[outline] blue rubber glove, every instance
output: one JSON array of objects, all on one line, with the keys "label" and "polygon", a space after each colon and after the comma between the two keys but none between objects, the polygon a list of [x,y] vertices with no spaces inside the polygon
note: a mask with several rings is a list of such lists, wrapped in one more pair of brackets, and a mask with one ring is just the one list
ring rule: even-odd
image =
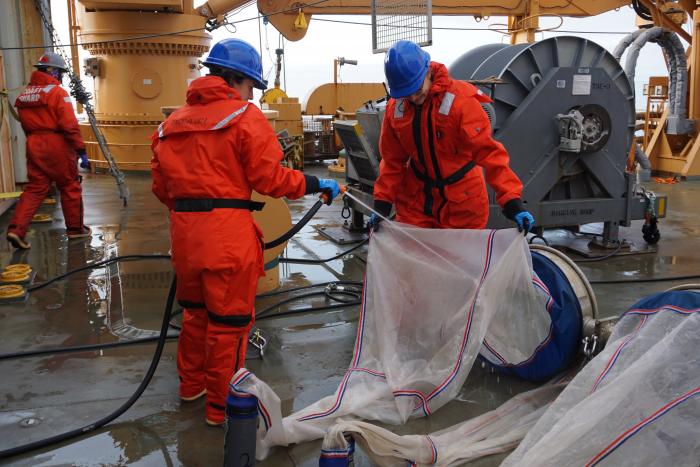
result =
[{"label": "blue rubber glove", "polygon": [[521,211],[514,216],[514,219],[517,224],[519,231],[524,232],[524,236],[533,228],[535,224],[535,220],[533,216],[527,211]]},{"label": "blue rubber glove", "polygon": [[79,150],[76,152],[80,160],[80,167],[84,169],[88,169],[90,165],[89,166],[89,161],[85,150],[83,149],[84,150]]},{"label": "blue rubber glove", "polygon": [[319,187],[321,191],[326,193],[330,195],[330,202],[338,196],[340,192],[340,187],[336,180],[330,179],[319,179]]}]

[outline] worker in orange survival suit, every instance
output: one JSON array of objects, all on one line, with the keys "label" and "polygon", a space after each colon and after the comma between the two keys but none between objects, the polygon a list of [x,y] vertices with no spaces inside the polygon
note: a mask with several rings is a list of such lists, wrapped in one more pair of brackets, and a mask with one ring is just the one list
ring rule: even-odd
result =
[{"label": "worker in orange survival suit", "polygon": [[48,192],[51,183],[55,182],[60,192],[61,205],[65,219],[68,239],[90,236],[91,230],[83,224],[83,212],[82,193],[77,165],[78,157],[82,168],[89,167],[84,144],[68,93],[61,86],[62,75],[68,70],[64,61],[57,53],[48,52],[41,56],[26,88],[18,97],[15,103],[23,129],[27,137],[26,147],[28,182],[17,204],[8,228],[7,239],[16,249],[29,249],[31,245],[24,239],[31,220]]},{"label": "worker in orange survival suit", "polygon": [[283,155],[275,133],[259,108],[247,102],[253,98],[253,88],[265,89],[267,83],[263,80],[261,57],[251,45],[239,39],[225,39],[215,45],[203,64],[209,68],[209,75],[195,79],[188,88],[186,104],[168,117],[152,137],[153,158],[151,163],[154,193],[170,210],[172,257],[178,282],[176,299],[185,308],[177,355],[181,400],[194,400],[206,394],[206,422],[212,426],[224,423],[224,406],[231,377],[244,364],[248,334],[254,320],[254,304],[257,281],[263,274],[262,233],[253,220],[251,211],[261,209],[263,204],[250,201],[252,189],[266,196],[296,198],[323,190],[333,198],[339,194],[339,185],[334,180],[320,179],[280,166]]},{"label": "worker in orange survival suit", "polygon": [[[431,62],[429,54],[413,42],[400,40],[388,50],[385,57],[385,74],[388,82],[390,97],[383,121],[379,146],[381,155],[380,172],[374,187],[374,208],[382,217],[388,217],[395,203],[397,221],[421,227],[440,228],[484,229],[488,220],[489,204],[484,177],[496,192],[498,202],[507,217],[517,223],[518,228],[526,233],[536,224],[533,216],[525,210],[521,201],[522,183],[509,166],[509,157],[504,147],[492,138],[489,120],[480,104],[491,100],[473,85],[452,79],[443,64]],[[373,213],[369,225],[376,227],[381,217]]]}]

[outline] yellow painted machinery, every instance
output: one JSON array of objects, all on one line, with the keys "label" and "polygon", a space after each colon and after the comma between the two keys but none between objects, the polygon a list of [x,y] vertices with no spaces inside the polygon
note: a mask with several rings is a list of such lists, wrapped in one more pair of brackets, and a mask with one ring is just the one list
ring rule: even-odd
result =
[{"label": "yellow painted machinery", "polygon": [[339,111],[352,112],[366,102],[377,99],[387,94],[382,82],[368,83],[345,83],[339,82],[340,68],[345,65],[358,65],[357,60],[350,60],[342,57],[334,59],[334,78],[332,83],[325,83],[312,90],[307,97],[304,104],[304,114],[309,115],[334,115]]},{"label": "yellow painted machinery", "polygon": [[[95,90],[95,115],[115,159],[122,169],[146,170],[151,157],[150,136],[162,120],[160,107],[182,104],[189,81],[199,76],[197,59],[209,49],[210,35],[202,29],[204,20],[195,10],[191,0],[130,1],[80,0],[77,10],[77,22],[84,47],[93,56],[86,62],[86,74],[94,78]],[[99,163],[103,158],[89,124],[82,125],[90,159]],[[174,31],[181,31],[175,34],[157,36]],[[132,37],[140,38],[126,41],[121,40]]]}]

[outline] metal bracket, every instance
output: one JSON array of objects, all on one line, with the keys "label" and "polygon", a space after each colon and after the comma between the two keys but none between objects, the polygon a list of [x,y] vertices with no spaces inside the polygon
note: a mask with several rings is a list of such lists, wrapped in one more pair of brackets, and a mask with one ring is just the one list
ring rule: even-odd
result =
[{"label": "metal bracket", "polygon": [[[263,333],[259,328],[253,328],[250,333],[248,339],[249,344],[255,349],[257,349],[258,357],[262,359],[264,355],[265,350],[269,343],[269,339]],[[254,356],[250,355],[246,358],[255,358]]]},{"label": "metal bracket", "polygon": [[646,201],[646,214],[655,217],[656,215],[655,208],[655,204],[656,196],[654,192],[646,189],[641,186],[637,186],[637,193],[643,197]]},{"label": "metal bracket", "polygon": [[582,339],[582,352],[588,362],[596,355],[596,351],[598,346],[598,336],[594,333],[591,337],[587,336]]},{"label": "metal bracket", "polygon": [[569,152],[577,153],[581,152],[581,148],[583,136],[583,115],[578,110],[574,110],[566,114],[557,114],[555,118],[557,119],[559,127],[560,141],[559,150]]}]

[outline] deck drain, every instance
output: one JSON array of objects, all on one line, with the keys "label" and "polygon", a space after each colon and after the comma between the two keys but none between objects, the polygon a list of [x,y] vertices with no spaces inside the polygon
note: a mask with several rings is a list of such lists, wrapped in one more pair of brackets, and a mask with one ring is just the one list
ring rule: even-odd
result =
[{"label": "deck drain", "polygon": [[56,310],[61,308],[63,304],[59,303],[56,303],[52,304],[46,305],[45,309],[50,310]]},{"label": "deck drain", "polygon": [[29,428],[34,427],[40,424],[41,423],[41,419],[33,417],[29,417],[22,419],[19,423],[20,427]]}]

